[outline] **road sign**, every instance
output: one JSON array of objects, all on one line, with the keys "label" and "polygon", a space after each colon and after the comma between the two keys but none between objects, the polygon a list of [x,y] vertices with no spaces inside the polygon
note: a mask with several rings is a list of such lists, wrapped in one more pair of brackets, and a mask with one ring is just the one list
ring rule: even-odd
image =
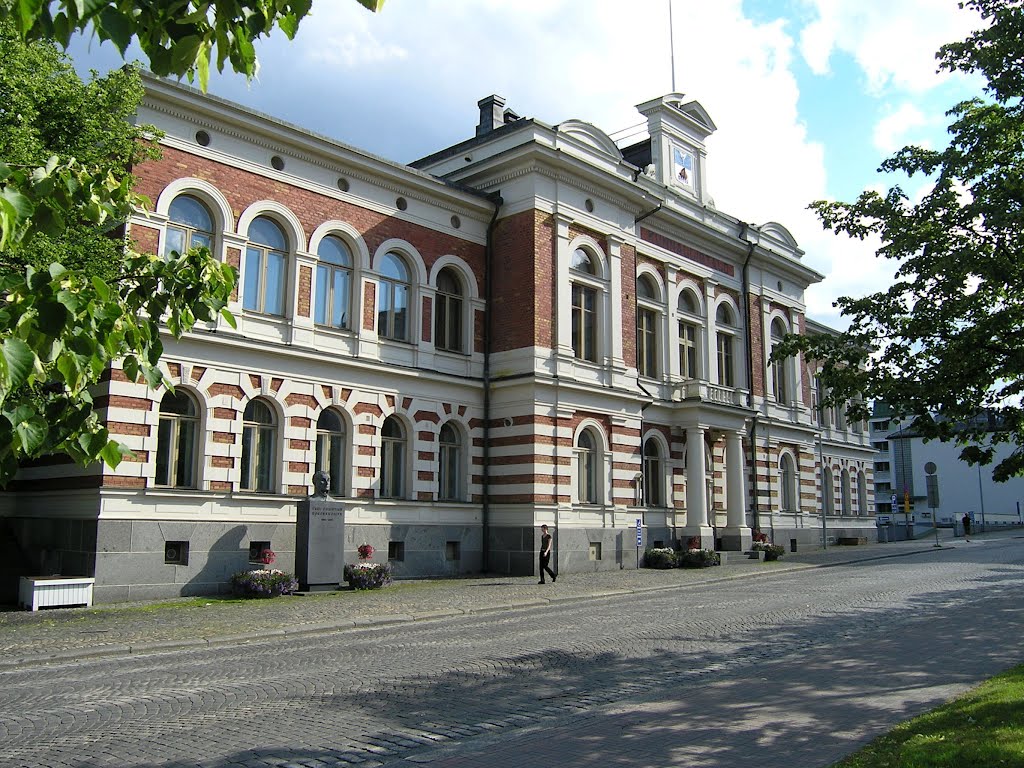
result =
[{"label": "road sign", "polygon": [[886,525],[890,523],[891,519],[889,515],[877,515],[876,520],[877,524],[882,525]]},{"label": "road sign", "polygon": [[892,512],[895,514],[898,512],[898,497],[894,492],[891,497]]},{"label": "road sign", "polygon": [[643,543],[643,537],[642,518],[637,518],[636,525],[637,547],[641,547]]}]

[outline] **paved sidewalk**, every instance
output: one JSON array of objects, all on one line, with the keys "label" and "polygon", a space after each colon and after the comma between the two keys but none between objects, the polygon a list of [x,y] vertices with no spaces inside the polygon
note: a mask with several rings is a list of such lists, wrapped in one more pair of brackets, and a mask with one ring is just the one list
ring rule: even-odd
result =
[{"label": "paved sidewalk", "polygon": [[[733,578],[764,578],[795,569],[830,566],[879,558],[920,555],[935,550],[935,540],[929,538],[906,542],[835,547],[824,550],[787,554],[778,562],[766,563],[745,559],[741,553],[730,553],[722,566],[704,569],[628,570],[587,574],[566,574],[554,584],[538,585],[535,577],[493,577],[399,582],[387,589],[357,592],[346,590],[309,596],[291,596],[268,600],[240,600],[211,597],[103,605],[88,609],[57,609],[35,612],[0,609],[0,669],[28,664],[105,655],[144,653],[165,649],[241,643],[276,636],[340,631],[357,627],[442,618],[447,616],[489,612],[654,590],[699,588],[701,584]],[[940,532],[942,547],[971,546],[947,531]],[[994,537],[1013,533],[1008,531],[986,535]]]}]

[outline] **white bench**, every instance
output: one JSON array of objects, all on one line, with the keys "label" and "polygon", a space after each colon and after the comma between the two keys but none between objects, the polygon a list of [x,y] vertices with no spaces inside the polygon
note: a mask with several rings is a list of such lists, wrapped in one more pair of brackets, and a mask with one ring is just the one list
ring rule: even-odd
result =
[{"label": "white bench", "polygon": [[78,577],[43,576],[45,577],[20,577],[19,606],[32,611],[47,607],[91,606],[93,601],[93,589],[96,578]]}]

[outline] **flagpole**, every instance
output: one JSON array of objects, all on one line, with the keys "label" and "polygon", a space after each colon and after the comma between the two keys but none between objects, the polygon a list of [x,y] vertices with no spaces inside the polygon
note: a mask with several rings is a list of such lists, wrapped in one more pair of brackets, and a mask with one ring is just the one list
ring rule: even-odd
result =
[{"label": "flagpole", "polygon": [[669,20],[670,44],[671,74],[671,79],[672,93],[676,92],[674,53],[674,29],[672,9],[672,0],[668,0]]}]

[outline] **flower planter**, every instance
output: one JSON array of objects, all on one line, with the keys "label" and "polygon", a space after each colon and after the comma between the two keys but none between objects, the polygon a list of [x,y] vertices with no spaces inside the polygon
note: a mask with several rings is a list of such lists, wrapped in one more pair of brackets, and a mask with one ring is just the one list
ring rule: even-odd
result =
[{"label": "flower planter", "polygon": [[55,607],[91,606],[93,602],[93,590],[96,578],[48,576],[50,577],[21,577],[19,588],[19,605],[27,610],[36,611],[40,608]]}]

